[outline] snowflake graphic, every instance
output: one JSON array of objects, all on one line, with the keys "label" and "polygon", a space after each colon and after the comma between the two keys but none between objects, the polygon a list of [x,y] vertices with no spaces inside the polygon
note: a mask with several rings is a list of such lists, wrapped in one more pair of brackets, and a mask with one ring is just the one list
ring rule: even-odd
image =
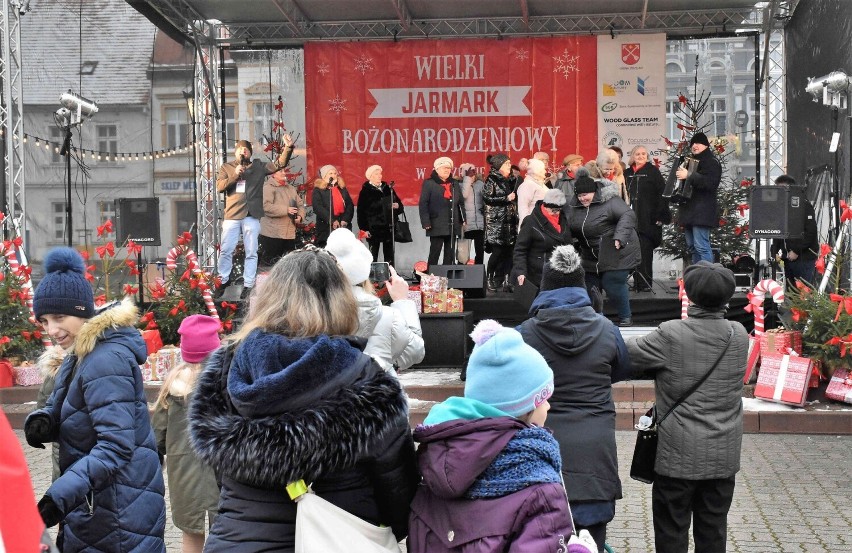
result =
[{"label": "snowflake graphic", "polygon": [[555,64],[553,72],[561,73],[566,80],[572,72],[579,72],[578,62],[579,60],[579,55],[570,55],[567,49],[559,56],[553,57]]},{"label": "snowflake graphic", "polygon": [[359,57],[355,59],[355,70],[356,70],[362,73],[362,75],[365,75],[367,71],[371,71],[373,68],[372,58],[365,55]]},{"label": "snowflake graphic", "polygon": [[523,61],[529,58],[529,51],[523,48],[516,51],[515,54],[516,59],[520,61]]},{"label": "snowflake graphic", "polygon": [[330,68],[329,65],[324,63],[320,63],[317,67],[317,71],[324,76],[330,72]]},{"label": "snowflake graphic", "polygon": [[347,110],[346,105],[346,100],[339,97],[339,95],[334,98],[328,101],[329,105],[329,110],[338,113]]}]

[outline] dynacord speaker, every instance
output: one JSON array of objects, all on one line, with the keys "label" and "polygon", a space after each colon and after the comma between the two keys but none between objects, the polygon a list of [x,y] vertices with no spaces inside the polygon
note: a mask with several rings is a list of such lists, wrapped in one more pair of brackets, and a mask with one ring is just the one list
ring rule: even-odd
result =
[{"label": "dynacord speaker", "polygon": [[749,232],[752,238],[779,238],[802,239],[804,234],[805,204],[804,188],[776,185],[771,186],[756,186],[751,189],[750,202],[750,213]]},{"label": "dynacord speaker", "polygon": [[159,198],[121,198],[115,200],[116,226],[116,240],[118,244],[123,244],[128,238],[141,245],[150,246],[161,246],[159,210]]},{"label": "dynacord speaker", "polygon": [[434,265],[429,268],[430,273],[439,276],[445,276],[448,280],[448,287],[462,290],[465,297],[476,298],[485,298],[486,290],[485,267],[481,264],[476,265]]}]

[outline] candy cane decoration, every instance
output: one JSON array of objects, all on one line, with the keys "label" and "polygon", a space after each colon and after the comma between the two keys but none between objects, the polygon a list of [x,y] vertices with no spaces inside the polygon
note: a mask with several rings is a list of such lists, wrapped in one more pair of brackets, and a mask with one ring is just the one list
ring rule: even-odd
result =
[{"label": "candy cane decoration", "polygon": [[[170,270],[175,270],[177,267],[177,258],[182,252],[187,260],[188,269],[195,275],[203,275],[198,262],[196,253],[192,250],[188,248],[185,249],[181,246],[176,246],[169,251],[166,258],[166,267]],[[202,297],[210,315],[218,320],[219,316],[213,301],[211,292],[209,287],[202,288]]]},{"label": "candy cane decoration", "polygon": [[678,280],[679,289],[678,296],[681,301],[681,319],[688,319],[688,312],[689,300],[686,294],[685,289],[684,282],[682,278]]},{"label": "candy cane decoration", "polygon": [[749,299],[749,304],[745,309],[753,312],[755,320],[754,325],[754,333],[756,337],[764,334],[765,322],[765,311],[763,305],[765,295],[768,291],[772,296],[773,300],[776,304],[782,304],[785,300],[785,296],[783,286],[771,279],[765,279],[758,282],[754,288],[752,293],[748,295]]},{"label": "candy cane decoration", "polygon": [[[34,312],[32,282],[29,273],[23,273],[26,275],[23,283],[22,288],[26,295],[26,304],[30,313],[29,321],[36,325],[37,323]],[[21,266],[17,258],[14,244],[10,243],[7,249],[4,243],[0,242],[0,251],[6,259],[13,273],[17,275]],[[44,347],[50,347],[53,345],[51,341],[46,335],[42,334],[41,340]]]}]

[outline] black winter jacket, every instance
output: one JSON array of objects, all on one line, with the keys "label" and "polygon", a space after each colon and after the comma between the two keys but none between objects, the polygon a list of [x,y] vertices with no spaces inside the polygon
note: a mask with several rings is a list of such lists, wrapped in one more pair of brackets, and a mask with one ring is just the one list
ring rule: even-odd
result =
[{"label": "black winter jacket", "polygon": [[398,540],[406,537],[408,513],[418,479],[406,399],[398,381],[346,339],[323,336],[298,340],[256,330],[237,347],[229,364],[226,346],[214,353],[201,374],[190,406],[189,421],[192,443],[200,458],[212,466],[222,482],[218,514],[205,547],[205,552],[234,551],[294,551],[296,506],[285,491],[288,484],[303,478],[319,496],[369,522],[391,526]]},{"label": "black winter jacket", "polygon": [[[578,243],[584,270],[591,273],[602,273],[607,271],[632,269],[638,265],[641,259],[641,253],[636,229],[636,215],[619,196],[619,186],[610,180],[598,180],[598,187],[593,200],[588,208],[583,206],[576,196],[569,198],[564,210],[567,215],[572,236]],[[620,240],[621,249],[615,249],[614,240]]]},{"label": "black winter jacket", "polygon": [[718,188],[721,181],[722,171],[721,165],[713,153],[711,148],[707,148],[701,153],[694,157],[699,160],[699,164],[695,171],[688,179],[692,187],[692,195],[689,201],[679,208],[678,223],[684,226],[701,226],[713,228],[718,227],[719,219],[719,210],[717,198]]},{"label": "black winter jacket", "polygon": [[[450,236],[451,200],[444,197],[444,188],[441,180],[434,169],[430,177],[423,182],[419,202],[419,211],[422,228],[431,227],[426,232],[426,236]],[[465,221],[465,211],[463,195],[458,181],[450,177],[447,182],[452,183],[451,189],[452,195],[452,209],[454,232],[455,236],[461,236],[462,225]]]},{"label": "black winter jacket", "polygon": [[519,275],[524,275],[527,280],[539,287],[541,282],[543,266],[546,260],[557,246],[573,243],[565,212],[560,212],[559,221],[561,230],[559,231],[547,220],[541,210],[544,201],[538,200],[531,214],[522,221],[521,227],[514,250],[513,267],[512,277],[515,281]]},{"label": "black winter jacket", "polygon": [[802,239],[774,239],[771,244],[770,251],[770,255],[774,258],[776,254],[780,252],[785,259],[788,252],[793,252],[797,254],[801,260],[815,261],[818,256],[820,248],[818,231],[815,219],[815,211],[812,203],[803,197],[804,209],[804,234]]},{"label": "black winter jacket", "polygon": [[659,169],[652,163],[645,163],[637,172],[632,165],[626,169],[624,174],[631,206],[637,216],[637,233],[651,241],[656,248],[662,241],[662,226],[657,225],[657,220],[664,224],[671,223],[671,215],[667,200],[662,195],[665,185],[665,181]]},{"label": "black winter jacket", "polygon": [[333,207],[330,187],[321,188],[316,185],[322,183],[321,179],[317,179],[314,186],[311,203],[316,217],[316,224],[317,242],[324,244],[332,230],[331,226],[334,221],[343,222],[347,224],[347,228],[351,229],[354,212],[354,204],[346,187],[340,187],[340,191],[344,202],[344,210],[342,214],[338,216],[333,216]]},{"label": "black winter jacket", "polygon": [[511,177],[507,178],[502,176],[497,170],[492,169],[487,178],[483,190],[483,201],[485,205],[485,243],[489,245],[506,246],[514,246],[517,236],[517,228],[518,218],[516,197],[514,201],[507,199],[515,190],[515,179]]},{"label": "black winter jacket", "polygon": [[359,229],[370,233],[373,238],[384,241],[391,239],[391,203],[398,203],[399,207],[394,210],[393,217],[398,217],[403,211],[402,203],[395,191],[390,188],[386,182],[382,181],[381,187],[377,188],[368,182],[364,183],[359,194],[356,211],[357,223]]}]

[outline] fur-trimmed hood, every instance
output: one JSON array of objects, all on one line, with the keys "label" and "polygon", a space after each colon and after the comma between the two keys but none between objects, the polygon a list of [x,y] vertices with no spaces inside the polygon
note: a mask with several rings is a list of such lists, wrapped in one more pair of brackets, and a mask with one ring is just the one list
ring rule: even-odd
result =
[{"label": "fur-trimmed hood", "polygon": [[[130,298],[126,298],[120,302],[111,303],[99,309],[93,317],[85,322],[76,337],[73,348],[69,353],[75,354],[80,360],[93,351],[98,341],[109,338],[125,341],[128,348],[134,353],[141,364],[147,357],[147,348],[138,330],[133,327],[138,320],[138,309]],[[139,351],[140,343],[144,351]],[[134,336],[138,340],[133,340]]]},{"label": "fur-trimmed hood", "polygon": [[39,357],[37,363],[41,373],[45,377],[55,377],[65,357],[66,351],[61,347],[57,345],[46,348],[45,350]]},{"label": "fur-trimmed hood", "polygon": [[[314,179],[314,187],[323,190],[328,189],[328,182],[320,178]],[[339,176],[335,181],[341,190],[346,188],[346,184],[342,176]]]},{"label": "fur-trimmed hood", "polygon": [[[199,379],[190,406],[188,418],[192,444],[200,458],[222,475],[255,487],[284,489],[287,484],[301,478],[309,482],[327,474],[352,467],[369,453],[373,445],[408,417],[407,402],[398,381],[372,360],[342,338],[290,339],[280,335],[254,331],[238,346],[231,357],[227,345],[212,355]],[[256,398],[258,402],[274,399],[275,411],[268,406],[261,412],[241,414],[231,400],[232,393],[241,393],[237,381],[271,384]],[[227,393],[222,388],[222,379],[227,377]],[[240,366],[252,357],[251,367]]]},{"label": "fur-trimmed hood", "polygon": [[[597,185],[597,189],[592,204],[603,203],[615,197],[620,197],[620,186],[618,183],[602,177],[594,179]],[[567,202],[570,207],[583,207],[576,196],[574,194]]]}]

